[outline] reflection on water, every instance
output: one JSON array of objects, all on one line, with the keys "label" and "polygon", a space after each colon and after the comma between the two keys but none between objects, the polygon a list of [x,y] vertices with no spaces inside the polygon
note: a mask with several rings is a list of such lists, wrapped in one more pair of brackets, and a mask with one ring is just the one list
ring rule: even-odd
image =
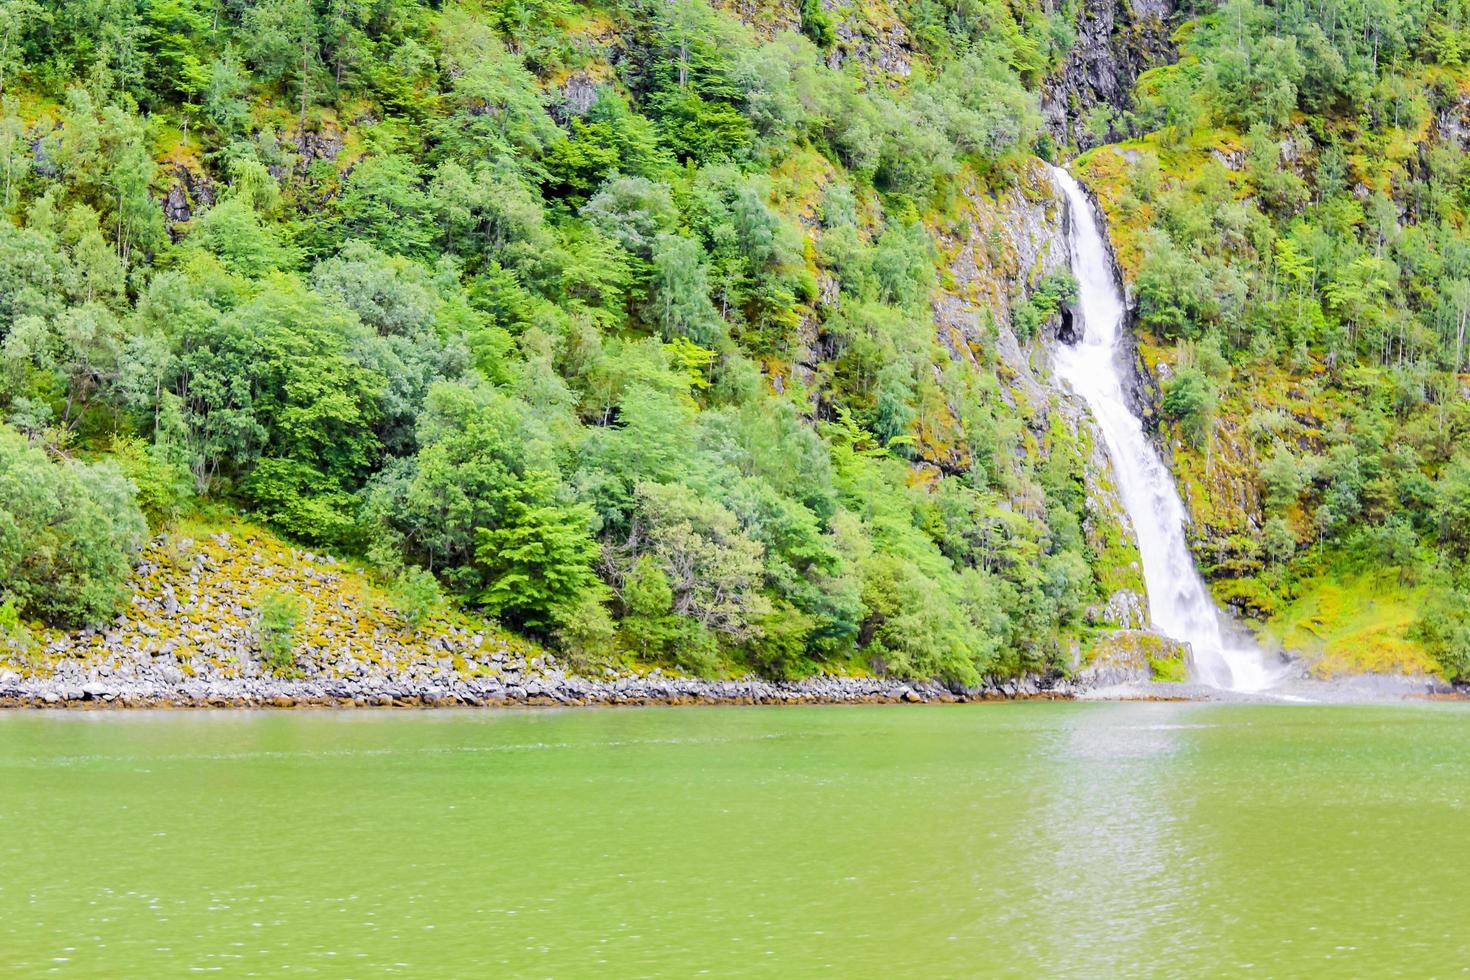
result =
[{"label": "reflection on water", "polygon": [[1254,705],[1040,703],[916,708],[726,709],[522,713],[0,714],[0,975],[158,976],[205,970],[236,974],[642,976],[971,976],[1428,975],[1461,971],[1470,959],[1463,923],[1470,719],[1461,706],[1302,707]]},{"label": "reflection on water", "polygon": [[1191,947],[1200,941],[1198,924],[1177,913],[1188,904],[1202,870],[1190,831],[1187,802],[1175,799],[1172,790],[1197,725],[1188,723],[1194,705],[1164,704],[1145,723],[1129,712],[1082,712],[1061,718],[1038,769],[1047,776],[1031,849],[1047,870],[1046,910],[1039,918],[1050,926],[1031,947],[1038,962],[1053,964],[1057,973],[1126,975],[1158,958],[1161,947]]}]

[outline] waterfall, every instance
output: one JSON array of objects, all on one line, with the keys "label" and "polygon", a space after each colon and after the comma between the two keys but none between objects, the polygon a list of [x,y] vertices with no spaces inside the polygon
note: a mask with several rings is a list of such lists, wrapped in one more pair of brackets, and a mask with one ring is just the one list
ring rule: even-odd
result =
[{"label": "waterfall", "polygon": [[1127,370],[1119,348],[1126,307],[1092,205],[1071,175],[1057,167],[1051,169],[1068,202],[1070,263],[1078,285],[1079,337],[1073,345],[1060,345],[1056,355],[1056,373],[1086,402],[1097,422],[1114,469],[1120,497],[1137,535],[1153,628],[1170,638],[1192,645],[1197,680],[1218,688],[1252,691],[1270,686],[1275,679],[1258,650],[1246,641],[1231,639],[1188,549],[1184,532],[1186,514],[1172,479],[1131,408],[1123,381]]}]

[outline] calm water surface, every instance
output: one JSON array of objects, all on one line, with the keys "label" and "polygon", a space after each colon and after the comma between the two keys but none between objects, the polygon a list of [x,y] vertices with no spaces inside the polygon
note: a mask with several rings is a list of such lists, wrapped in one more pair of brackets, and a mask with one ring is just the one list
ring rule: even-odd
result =
[{"label": "calm water surface", "polygon": [[399,713],[12,713],[0,715],[0,975],[168,976],[213,970],[227,975],[414,976],[921,976],[1448,975],[1470,968],[1470,714],[1463,705],[1339,706],[1025,703],[962,706]]}]

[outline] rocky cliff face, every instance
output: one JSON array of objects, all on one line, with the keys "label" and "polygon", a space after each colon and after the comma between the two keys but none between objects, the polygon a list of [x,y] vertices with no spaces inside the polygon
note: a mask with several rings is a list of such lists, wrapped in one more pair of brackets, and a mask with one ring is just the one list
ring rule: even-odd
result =
[{"label": "rocky cliff face", "polygon": [[[1061,313],[1030,342],[1023,342],[1012,329],[1013,306],[1047,276],[1068,269],[1070,258],[1067,242],[1068,218],[1064,199],[1041,161],[1033,161],[1012,188],[993,197],[970,185],[964,192],[963,220],[955,226],[932,228],[943,257],[945,287],[934,295],[934,329],[953,358],[978,370],[995,372],[1002,396],[1016,416],[1026,422],[1038,452],[1054,452],[1054,436],[1060,431],[1082,456],[1088,507],[1083,529],[1091,548],[1110,566],[1102,577],[1110,598],[1087,611],[1090,624],[1140,630],[1148,625],[1148,614],[1134,532],[1117,491],[1112,467],[1096,424],[1081,401],[1059,386],[1052,370],[1052,353],[1070,330],[1071,317]],[[1030,502],[1016,499],[1013,506],[1024,513]]]},{"label": "rocky cliff face", "polygon": [[1123,137],[1117,116],[1133,108],[1132,89],[1139,75],[1151,68],[1177,60],[1177,51],[1171,37],[1175,0],[1083,0],[1075,27],[1076,40],[1061,68],[1048,79],[1042,90],[1042,110],[1046,126],[1058,143],[1082,151]]},{"label": "rocky cliff face", "polygon": [[971,180],[962,190],[961,224],[931,229],[942,253],[947,280],[953,284],[934,297],[935,322],[940,340],[956,358],[975,360],[977,350],[990,339],[1017,373],[1017,382],[1031,395],[1040,390],[1010,327],[1012,302],[1026,295],[1047,275],[1067,267],[1068,257],[1063,230],[1064,204],[1044,167],[1036,160],[1021,174],[1015,186],[992,196]]},{"label": "rocky cliff face", "polygon": [[[826,54],[827,67],[837,70],[851,63],[871,82],[885,86],[897,86],[912,74],[918,54],[913,39],[900,11],[888,0],[819,0],[819,5],[832,24],[834,42]],[[802,26],[801,3],[797,0],[713,0],[715,5],[729,11],[766,39],[782,31],[800,31]]]},{"label": "rocky cliff face", "polygon": [[1099,637],[1093,646],[1086,665],[1075,676],[1088,687],[1104,688],[1115,685],[1134,684],[1153,680],[1182,681],[1191,673],[1194,662],[1193,653],[1189,645],[1172,640],[1150,631],[1139,629],[1120,629]]}]

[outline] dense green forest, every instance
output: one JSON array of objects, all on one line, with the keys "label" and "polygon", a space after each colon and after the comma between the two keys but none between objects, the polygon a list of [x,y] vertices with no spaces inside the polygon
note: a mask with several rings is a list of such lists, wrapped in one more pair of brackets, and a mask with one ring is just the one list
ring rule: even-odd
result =
[{"label": "dense green forest", "polygon": [[[153,529],[201,508],[236,508],[304,544],[358,556],[409,592],[425,581],[584,664],[620,659],[785,677],[853,665],[959,681],[1061,667],[1102,620],[1095,608],[1138,574],[1088,498],[1086,433],[1016,394],[1001,335],[1036,348],[1072,288],[1066,275],[1009,268],[1001,311],[961,350],[936,325],[936,299],[960,290],[951,262],[985,201],[1051,199],[1035,163],[1081,150],[1044,126],[1041,99],[1074,48],[1084,9],[1015,0],[712,5],[702,0],[463,0],[0,0],[0,596],[22,617],[81,627],[117,610],[131,557]],[[1358,624],[1377,648],[1470,674],[1470,462],[1464,370],[1470,357],[1469,6],[1402,1],[1232,3],[1177,12],[1178,62],[1143,74],[1128,105],[1073,105],[1094,148],[1076,166],[1098,192],[1139,307],[1143,355],[1164,379],[1159,409],[1195,517],[1200,553],[1222,599],[1285,630],[1330,588],[1400,597],[1413,622]]]}]

